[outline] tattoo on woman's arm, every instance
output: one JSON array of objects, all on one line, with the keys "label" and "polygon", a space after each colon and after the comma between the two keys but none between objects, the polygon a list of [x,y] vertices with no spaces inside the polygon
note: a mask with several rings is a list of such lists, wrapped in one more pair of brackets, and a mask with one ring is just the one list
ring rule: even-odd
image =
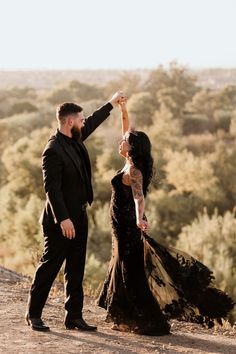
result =
[{"label": "tattoo on woman's arm", "polygon": [[143,179],[141,171],[137,169],[133,166],[131,166],[130,171],[130,178],[131,186],[135,203],[136,217],[137,222],[140,222],[143,218],[145,204],[143,192]]},{"label": "tattoo on woman's arm", "polygon": [[132,191],[133,193],[134,199],[138,199],[143,198],[143,179],[141,171],[132,166],[131,165],[130,172],[130,179]]}]

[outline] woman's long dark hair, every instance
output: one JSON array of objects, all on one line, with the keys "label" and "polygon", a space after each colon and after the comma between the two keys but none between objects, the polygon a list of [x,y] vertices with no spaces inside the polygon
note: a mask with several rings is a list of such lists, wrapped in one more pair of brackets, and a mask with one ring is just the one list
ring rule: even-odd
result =
[{"label": "woman's long dark hair", "polygon": [[146,195],[153,176],[153,159],[151,153],[151,143],[148,137],[144,132],[140,131],[131,131],[128,138],[128,142],[130,146],[129,155],[132,159],[134,166],[142,172],[143,178],[143,192],[146,197]]}]

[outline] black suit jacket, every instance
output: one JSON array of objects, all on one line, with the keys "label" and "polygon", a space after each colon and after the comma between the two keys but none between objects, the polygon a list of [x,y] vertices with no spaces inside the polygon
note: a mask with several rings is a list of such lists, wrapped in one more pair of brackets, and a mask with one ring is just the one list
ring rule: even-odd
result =
[{"label": "black suit jacket", "polygon": [[86,187],[83,172],[82,163],[85,163],[89,178],[91,181],[91,167],[88,152],[83,142],[109,115],[112,108],[111,104],[107,103],[86,119],[85,124],[81,131],[81,141],[79,141],[80,147],[83,151],[83,161],[76,152],[73,146],[66,142],[62,134],[58,132],[50,138],[42,154],[42,161],[43,179],[46,196],[46,201],[44,209],[40,218],[40,222],[45,226],[53,226],[68,218],[70,218],[76,227],[79,222],[79,215],[81,215],[81,206],[87,202],[86,197],[87,195],[85,191]]}]

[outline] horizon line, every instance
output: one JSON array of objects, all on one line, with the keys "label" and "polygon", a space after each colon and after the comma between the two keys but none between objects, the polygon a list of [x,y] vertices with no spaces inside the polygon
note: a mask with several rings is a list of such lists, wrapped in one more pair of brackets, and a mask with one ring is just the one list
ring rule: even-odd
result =
[{"label": "horizon line", "polygon": [[[126,68],[117,68],[119,67],[111,68],[46,68],[48,67],[42,68],[38,67],[32,68],[0,68],[0,72],[16,72],[23,71],[21,72],[40,71],[140,71],[144,70],[148,71],[155,70],[161,67],[163,67],[167,69],[170,65],[170,63],[166,65],[162,64],[152,67],[148,67]],[[215,66],[197,67],[193,67],[179,63],[177,63],[177,67],[183,67],[189,70],[236,70],[236,65],[231,67],[227,66]]]}]

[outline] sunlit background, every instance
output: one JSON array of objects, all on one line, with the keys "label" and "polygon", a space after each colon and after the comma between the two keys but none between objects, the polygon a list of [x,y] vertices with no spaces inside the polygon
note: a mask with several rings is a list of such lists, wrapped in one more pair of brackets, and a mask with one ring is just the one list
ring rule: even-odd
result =
[{"label": "sunlit background", "polygon": [[[236,48],[235,44],[236,24],[236,0],[86,0],[82,1],[76,0],[7,0],[0,3],[0,238],[0,265],[32,276],[42,250],[43,239],[38,221],[45,201],[41,169],[41,154],[49,137],[56,129],[55,110],[57,105],[65,101],[79,102],[87,115],[106,102],[116,90],[123,89],[128,95],[128,110],[130,118],[137,129],[145,131],[150,137],[156,172],[146,203],[146,212],[150,225],[150,236],[167,246],[174,246],[191,254],[214,270],[216,285],[236,299],[236,70]],[[85,278],[85,286],[95,291],[104,280],[111,251],[111,229],[109,219],[110,181],[116,170],[122,167],[123,161],[117,153],[117,145],[121,135],[119,110],[113,110],[111,115],[86,142],[92,164],[95,201],[89,212],[90,225]],[[235,311],[229,319],[235,323],[236,315]]]},{"label": "sunlit background", "polygon": [[184,64],[195,68],[218,67],[236,67],[236,50],[235,43],[236,23],[235,19],[236,5],[235,0],[98,0],[42,0],[38,1],[26,0],[1,1],[0,10],[0,41],[1,45],[0,68],[4,69],[27,68],[59,69],[114,68],[128,69],[135,68],[153,68],[160,64],[165,65],[173,60],[177,60]]}]

